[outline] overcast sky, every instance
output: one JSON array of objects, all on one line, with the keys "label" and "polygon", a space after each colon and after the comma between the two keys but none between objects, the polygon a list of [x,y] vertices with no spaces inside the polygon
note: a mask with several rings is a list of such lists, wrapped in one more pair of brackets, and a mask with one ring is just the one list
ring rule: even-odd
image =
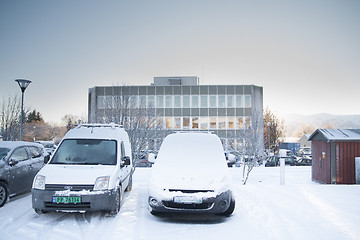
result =
[{"label": "overcast sky", "polygon": [[151,85],[154,76],[198,76],[201,84],[252,84],[264,87],[264,106],[279,114],[297,113],[306,115],[318,113],[345,114],[360,114],[359,98],[360,88],[360,0],[293,0],[212,1],[182,0],[113,1],[65,0],[58,1],[36,0],[32,1],[0,0],[0,101],[9,96],[20,95],[20,89],[14,79],[23,78],[33,81],[25,92],[25,105],[40,112],[47,122],[61,122],[61,118],[67,114],[83,115],[87,113],[88,89],[95,86],[128,85]]}]

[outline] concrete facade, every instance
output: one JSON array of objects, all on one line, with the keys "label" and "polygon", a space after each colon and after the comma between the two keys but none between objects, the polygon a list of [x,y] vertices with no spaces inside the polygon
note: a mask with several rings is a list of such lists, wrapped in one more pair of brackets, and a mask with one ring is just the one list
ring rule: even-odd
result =
[{"label": "concrete facade", "polygon": [[114,96],[130,96],[139,108],[153,108],[155,112],[159,122],[163,124],[163,128],[158,130],[155,148],[158,148],[163,139],[168,133],[176,131],[210,131],[218,135],[223,142],[226,149],[226,144],[233,144],[241,141],[238,137],[245,126],[251,124],[255,115],[263,120],[263,88],[258,86],[250,85],[199,85],[197,76],[189,77],[154,77],[154,83],[148,86],[96,86],[89,89],[88,108],[88,121],[92,123],[99,120],[105,113],[107,107],[104,104],[107,98]]}]

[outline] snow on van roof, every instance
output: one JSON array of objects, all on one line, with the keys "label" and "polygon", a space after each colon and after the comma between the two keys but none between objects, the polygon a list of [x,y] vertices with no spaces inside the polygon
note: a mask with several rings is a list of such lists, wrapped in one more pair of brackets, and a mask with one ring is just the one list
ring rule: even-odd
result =
[{"label": "snow on van roof", "polygon": [[67,139],[72,138],[86,138],[107,139],[118,139],[123,136],[124,132],[127,135],[124,129],[121,125],[115,124],[83,124],[79,125],[75,128],[68,131],[64,137],[64,139],[67,138]]}]

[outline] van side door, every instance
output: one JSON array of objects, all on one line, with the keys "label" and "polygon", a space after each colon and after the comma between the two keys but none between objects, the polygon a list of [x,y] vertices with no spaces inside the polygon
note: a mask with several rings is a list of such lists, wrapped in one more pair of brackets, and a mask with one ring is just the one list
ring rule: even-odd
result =
[{"label": "van side door", "polygon": [[125,164],[123,164],[124,158],[129,156],[126,155],[125,146],[123,141],[121,141],[121,162],[122,160],[121,169],[121,180],[124,187],[126,187],[128,185],[131,171],[131,165]]}]

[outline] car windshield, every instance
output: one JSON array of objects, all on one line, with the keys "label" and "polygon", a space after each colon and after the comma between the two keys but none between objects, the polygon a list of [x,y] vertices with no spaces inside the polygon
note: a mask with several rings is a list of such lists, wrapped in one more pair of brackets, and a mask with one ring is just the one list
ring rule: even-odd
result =
[{"label": "car windshield", "polygon": [[87,165],[116,165],[116,153],[117,149],[115,140],[84,139],[67,139],[62,142],[52,159],[50,164],[64,164]]},{"label": "car windshield", "polygon": [[7,154],[10,150],[9,148],[0,148],[0,159],[3,159]]}]

